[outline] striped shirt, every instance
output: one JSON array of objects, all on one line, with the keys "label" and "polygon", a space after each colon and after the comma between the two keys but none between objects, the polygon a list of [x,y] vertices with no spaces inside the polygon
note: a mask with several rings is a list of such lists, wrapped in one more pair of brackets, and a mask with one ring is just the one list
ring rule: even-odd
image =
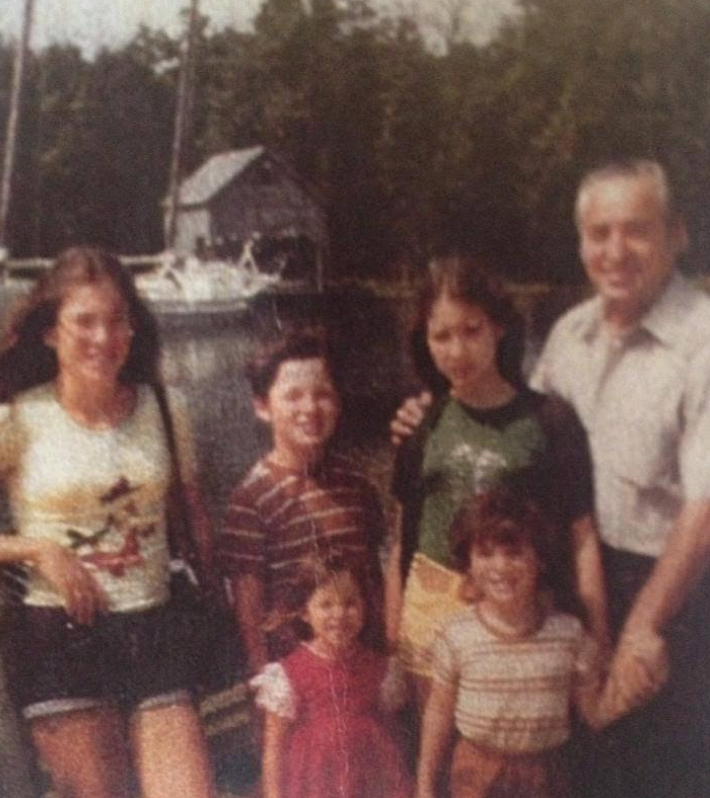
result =
[{"label": "striped shirt", "polygon": [[232,494],[217,548],[217,556],[223,572],[230,577],[245,574],[260,575],[265,584],[267,605],[270,606],[281,585],[292,577],[300,561],[309,555],[333,547],[352,554],[354,559],[369,562],[375,571],[379,570],[378,550],[384,535],[383,513],[376,489],[347,459],[329,454],[314,472],[295,471],[274,463],[267,456],[256,463]]},{"label": "striped shirt", "polygon": [[558,747],[568,739],[570,732],[570,706],[575,680],[592,669],[593,645],[584,634],[581,623],[571,615],[552,612],[538,631],[523,639],[513,641],[496,636],[482,624],[474,608],[468,608],[447,621],[434,645],[433,676],[435,683],[456,688],[455,724],[462,736],[483,747],[505,753],[534,753]]}]

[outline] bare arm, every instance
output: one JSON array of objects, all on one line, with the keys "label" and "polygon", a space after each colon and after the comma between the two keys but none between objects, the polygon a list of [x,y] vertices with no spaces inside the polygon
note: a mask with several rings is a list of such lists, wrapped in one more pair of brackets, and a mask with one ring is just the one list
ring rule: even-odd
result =
[{"label": "bare arm", "polygon": [[606,593],[598,534],[592,516],[586,515],[573,522],[572,529],[577,587],[580,598],[586,610],[592,634],[603,651],[610,650],[610,639],[608,626]]},{"label": "bare arm", "polygon": [[60,596],[67,614],[80,624],[91,624],[96,613],[105,611],[107,607],[106,597],[90,572],[72,551],[51,540],[30,538],[8,535],[0,535],[0,563],[23,563],[34,569],[50,583]]},{"label": "bare arm", "polygon": [[385,577],[385,620],[387,640],[393,646],[397,641],[402,607],[403,583],[401,572],[401,541],[402,507],[398,506],[395,524],[395,538],[388,555]]},{"label": "bare arm", "polygon": [[638,595],[626,620],[612,667],[611,675],[623,683],[626,694],[646,694],[659,687],[664,675],[663,660],[654,653],[660,650],[659,639],[666,625],[684,604],[692,589],[705,570],[710,554],[710,501],[688,502],[681,510],[668,538],[665,550],[658,559],[650,576]]},{"label": "bare arm", "polygon": [[282,793],[281,787],[282,777],[282,765],[284,753],[286,734],[291,721],[267,711],[265,725],[263,759],[262,763],[263,773],[263,798],[287,798]]},{"label": "bare arm", "polygon": [[170,412],[169,416],[172,422],[177,471],[176,475],[184,502],[176,502],[174,507],[168,509],[180,512],[187,511],[189,515],[192,549],[198,561],[190,563],[197,570],[200,581],[208,590],[218,588],[214,567],[214,537],[211,519],[205,508],[197,472],[197,458],[195,448],[195,440],[186,403],[183,397],[171,389],[168,393]]},{"label": "bare arm", "polygon": [[[604,683],[598,669],[595,681],[588,680],[576,689],[576,702],[582,716],[593,729],[600,730],[648,701],[667,678],[668,670],[668,663],[662,638],[657,638],[655,650],[647,649],[643,654],[647,662],[653,662],[654,681],[649,681],[645,688],[632,681],[627,684],[624,673],[611,672]],[[635,651],[636,657],[640,653]]]},{"label": "bare arm", "polygon": [[434,684],[427,702],[422,724],[422,733],[417,778],[416,798],[434,798],[437,778],[443,755],[453,729],[456,694],[456,687]]},{"label": "bare arm", "polygon": [[689,502],[682,508],[669,536],[665,549],[657,561],[651,575],[637,597],[625,626],[625,631],[650,630],[659,633],[683,605],[691,590],[705,570],[710,554],[710,501]]},{"label": "bare arm", "polygon": [[260,578],[251,574],[244,574],[232,578],[231,584],[235,602],[235,610],[236,618],[247,652],[248,663],[252,673],[256,673],[261,670],[268,661],[268,653],[262,625],[264,620],[264,591],[263,584]]},{"label": "bare arm", "polygon": [[600,699],[602,687],[600,678],[597,676],[593,679],[588,679],[581,682],[575,686],[573,698],[576,707],[579,713],[586,723],[594,730],[599,730],[608,724],[611,719],[607,719],[600,711]]}]

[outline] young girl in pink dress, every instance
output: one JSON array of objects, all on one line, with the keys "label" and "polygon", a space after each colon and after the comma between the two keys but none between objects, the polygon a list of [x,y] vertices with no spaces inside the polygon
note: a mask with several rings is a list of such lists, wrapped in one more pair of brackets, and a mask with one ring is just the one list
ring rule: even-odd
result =
[{"label": "young girl in pink dress", "polygon": [[405,684],[393,661],[363,643],[368,636],[366,603],[369,595],[366,578],[337,553],[305,562],[286,600],[287,612],[310,631],[310,637],[281,662],[268,664],[251,683],[257,690],[257,704],[266,711],[263,763],[263,798],[411,798],[412,785],[397,744],[388,727],[387,716],[400,707],[405,697]]}]

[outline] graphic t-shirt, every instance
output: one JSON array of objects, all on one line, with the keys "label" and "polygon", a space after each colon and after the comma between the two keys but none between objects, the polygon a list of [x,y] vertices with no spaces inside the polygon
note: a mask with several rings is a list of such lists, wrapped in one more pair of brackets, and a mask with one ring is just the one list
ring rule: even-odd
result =
[{"label": "graphic t-shirt", "polygon": [[[164,603],[168,597],[169,553],[166,532],[165,509],[171,466],[163,430],[163,422],[153,390],[148,385],[139,385],[135,410],[113,429],[100,430],[84,427],[68,415],[56,398],[51,384],[35,387],[17,396],[12,403],[0,406],[0,471],[6,482],[15,533],[26,537],[51,539],[73,551],[90,571],[107,597],[110,611],[137,611]],[[30,569],[25,603],[35,606],[62,606],[61,598],[41,576]],[[175,424],[181,455],[191,461],[182,425]]]},{"label": "graphic t-shirt", "polygon": [[593,500],[590,458],[585,433],[572,409],[560,400],[523,389],[508,405],[488,410],[472,409],[450,396],[444,397],[433,407],[416,435],[401,447],[396,462],[393,491],[403,506],[403,571],[407,571],[413,552],[418,551],[445,567],[452,568],[449,532],[452,522],[465,500],[503,481],[514,481],[531,493],[562,531],[574,520],[592,512]]},{"label": "graphic t-shirt", "polygon": [[448,531],[457,512],[468,497],[480,493],[499,482],[503,474],[528,467],[534,454],[541,448],[544,438],[539,422],[535,417],[527,415],[510,419],[509,423],[495,424],[496,412],[475,413],[455,399],[450,399],[425,444],[422,468],[422,483],[427,486],[419,527],[419,551],[444,566],[450,566]]}]

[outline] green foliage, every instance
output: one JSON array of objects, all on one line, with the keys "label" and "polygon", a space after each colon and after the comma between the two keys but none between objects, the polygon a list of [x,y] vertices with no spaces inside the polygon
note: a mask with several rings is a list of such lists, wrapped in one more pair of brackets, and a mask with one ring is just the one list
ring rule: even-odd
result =
[{"label": "green foliage", "polygon": [[132,44],[119,52],[101,51],[90,64],[75,47],[54,45],[32,58],[24,96],[19,152],[12,197],[10,238],[14,255],[51,255],[71,242],[86,241],[101,243],[129,254],[155,250],[161,239],[161,221],[158,204],[166,190],[174,99],[173,82],[156,68],[165,57],[156,42],[141,34]]},{"label": "green foliage", "polygon": [[[710,0],[519,0],[520,8],[487,44],[474,46],[458,34],[448,37],[445,52],[432,51],[426,26],[414,19],[383,17],[368,0],[264,0],[251,31],[211,30],[203,18],[199,27],[191,128],[185,168],[191,170],[216,151],[261,143],[288,159],[325,207],[331,229],[331,275],[405,277],[435,249],[493,245],[503,253],[502,269],[514,279],[579,281],[571,210],[575,186],[582,172],[597,161],[627,155],[650,155],[665,160],[676,179],[694,242],[693,265],[700,268],[710,253],[710,53]],[[22,134],[11,221],[11,240],[14,254],[51,254],[70,240],[100,240],[124,252],[155,251],[162,247],[160,201],[166,190],[180,43],[161,33],[143,28],[129,44],[88,61],[71,45],[54,46],[32,56],[23,111]],[[0,124],[5,125],[12,49],[0,40]],[[445,5],[460,15],[466,2]]]}]

